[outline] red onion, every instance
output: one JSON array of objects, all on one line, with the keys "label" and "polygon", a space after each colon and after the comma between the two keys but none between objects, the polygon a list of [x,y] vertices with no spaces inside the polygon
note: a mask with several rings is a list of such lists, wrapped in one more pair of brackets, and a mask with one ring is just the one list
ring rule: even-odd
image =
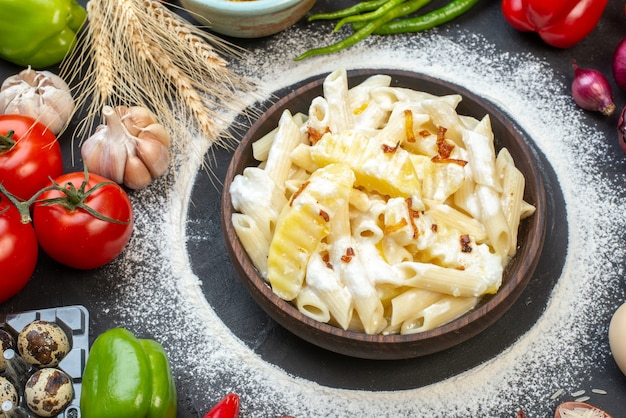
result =
[{"label": "red onion", "polygon": [[611,87],[607,80],[601,72],[591,69],[585,69],[579,68],[574,62],[573,66],[574,70],[574,79],[572,85],[572,95],[575,102],[583,109],[593,111],[600,111],[604,116],[609,116],[614,112],[615,108]]},{"label": "red onion", "polygon": [[614,77],[617,84],[622,90],[626,91],[626,36],[618,45],[616,49],[613,57],[612,68]]},{"label": "red onion", "polygon": [[622,108],[622,113],[619,117],[619,121],[617,123],[617,139],[619,142],[619,146],[622,147],[622,151],[626,152],[626,107],[625,105],[623,110]]}]

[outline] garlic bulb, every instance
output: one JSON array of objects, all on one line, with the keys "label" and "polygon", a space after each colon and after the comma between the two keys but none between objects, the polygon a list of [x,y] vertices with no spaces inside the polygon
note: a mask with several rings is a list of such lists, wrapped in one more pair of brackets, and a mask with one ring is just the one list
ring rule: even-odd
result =
[{"label": "garlic bulb", "polygon": [[36,71],[29,68],[5,79],[0,88],[0,114],[20,114],[33,117],[45,125],[57,135],[66,127],[75,109],[75,103],[70,91],[69,87],[63,79],[48,71]]},{"label": "garlic bulb", "polygon": [[140,189],[146,187],[152,179],[161,176],[167,171],[169,164],[169,151],[170,137],[164,126],[157,122],[157,117],[148,109],[138,106],[127,107],[119,106],[114,109],[110,106],[104,106],[103,115],[106,123],[97,127],[93,135],[83,142],[81,149],[81,155],[89,171],[95,173],[132,189]]}]

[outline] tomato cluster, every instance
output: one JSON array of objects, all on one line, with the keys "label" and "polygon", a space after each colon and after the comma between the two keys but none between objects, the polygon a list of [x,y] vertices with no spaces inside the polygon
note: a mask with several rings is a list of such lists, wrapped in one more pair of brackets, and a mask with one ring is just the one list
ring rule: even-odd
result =
[{"label": "tomato cluster", "polygon": [[19,115],[0,115],[0,212],[0,303],[17,294],[26,284],[33,274],[37,261],[39,247],[54,260],[70,267],[80,269],[93,269],[108,263],[118,256],[129,242],[134,224],[131,202],[126,192],[117,184],[103,177],[85,172],[74,172],[63,174],[62,154],[56,136],[43,125],[30,117]]}]

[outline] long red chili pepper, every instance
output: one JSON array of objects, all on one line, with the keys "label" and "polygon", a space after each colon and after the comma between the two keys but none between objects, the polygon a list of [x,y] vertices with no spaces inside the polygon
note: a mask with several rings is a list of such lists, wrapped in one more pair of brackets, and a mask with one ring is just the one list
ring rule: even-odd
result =
[{"label": "long red chili pepper", "polygon": [[225,396],[210,410],[204,415],[204,418],[237,418],[239,415],[239,410],[240,400],[238,395],[234,393],[230,393]]},{"label": "long red chili pepper", "polygon": [[502,0],[502,11],[507,21],[517,30],[536,32],[547,44],[561,48],[568,48],[578,43],[593,31],[601,17],[609,0]]}]

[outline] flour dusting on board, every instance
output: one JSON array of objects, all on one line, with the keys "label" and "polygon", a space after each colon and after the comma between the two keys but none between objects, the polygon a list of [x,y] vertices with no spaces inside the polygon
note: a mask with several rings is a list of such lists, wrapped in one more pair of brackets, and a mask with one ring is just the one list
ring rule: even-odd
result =
[{"label": "flour dusting on board", "polygon": [[[177,377],[196,388],[192,393],[180,393],[180,397],[207,408],[230,389],[242,396],[242,417],[268,417],[290,414],[300,417],[467,416],[513,416],[521,406],[525,411],[545,411],[552,395],[560,389],[570,393],[585,384],[585,372],[602,356],[592,350],[609,350],[603,341],[606,329],[595,329],[596,323],[605,323],[611,308],[596,302],[605,298],[620,271],[612,260],[623,260],[625,248],[612,231],[626,228],[617,198],[610,199],[612,186],[595,166],[595,155],[607,152],[609,141],[585,121],[584,113],[575,107],[558,75],[541,58],[499,51],[478,35],[466,34],[454,42],[433,32],[417,36],[368,39],[345,52],[295,63],[292,57],[312,46],[314,35],[308,29],[292,29],[267,40],[262,52],[249,54],[242,62],[234,63],[235,70],[257,80],[261,95],[267,97],[274,91],[319,74],[331,72],[337,68],[392,68],[416,71],[456,83],[492,101],[516,120],[546,156],[558,177],[567,206],[567,222],[570,227],[568,254],[564,269],[546,309],[536,324],[505,352],[465,373],[423,388],[390,392],[370,392],[330,388],[290,375],[259,358],[224,326],[204,298],[198,277],[194,276],[186,249],[187,206],[202,159],[193,155],[175,179],[161,180],[156,187],[133,196],[138,215],[135,235],[123,258],[117,261],[127,273],[115,288],[106,290],[115,295],[116,305],[102,308],[124,326],[140,325],[154,332],[167,348]],[[170,187],[167,197],[163,197],[162,187]],[[611,219],[612,227],[606,228],[606,219]],[[583,139],[587,146],[578,147]]]}]

